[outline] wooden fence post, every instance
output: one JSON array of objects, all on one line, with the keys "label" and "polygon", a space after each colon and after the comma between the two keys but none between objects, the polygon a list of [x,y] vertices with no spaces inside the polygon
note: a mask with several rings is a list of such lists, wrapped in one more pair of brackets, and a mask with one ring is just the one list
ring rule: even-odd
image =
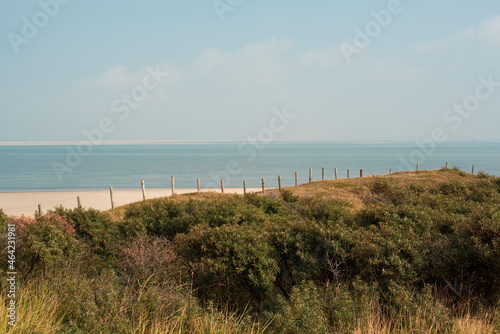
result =
[{"label": "wooden fence post", "polygon": [[265,180],[266,179],[262,178],[262,192],[265,193]]},{"label": "wooden fence post", "polygon": [[141,182],[142,193],[143,197],[143,201],[147,200],[146,199],[145,192],[145,184],[143,179]]},{"label": "wooden fence post", "polygon": [[298,187],[298,172],[295,172],[295,187]]},{"label": "wooden fence post", "polygon": [[224,180],[221,180],[221,193],[224,193]]},{"label": "wooden fence post", "polygon": [[338,180],[338,172],[336,167],[335,170],[335,180]]},{"label": "wooden fence post", "polygon": [[111,206],[113,210],[115,207],[113,196],[113,188],[114,187],[110,186],[110,194]]},{"label": "wooden fence post", "polygon": [[419,171],[419,163],[417,163],[416,167],[416,171]]},{"label": "wooden fence post", "polygon": [[322,167],[322,181],[326,180],[325,179],[325,169],[326,168]]},{"label": "wooden fence post", "polygon": [[38,204],[38,213],[41,217],[42,213],[42,205],[40,204]]},{"label": "wooden fence post", "polygon": [[360,169],[360,176],[362,179],[363,175],[363,169]]},{"label": "wooden fence post", "polygon": [[312,181],[312,169],[309,169],[309,183],[313,182]]},{"label": "wooden fence post", "polygon": [[349,180],[349,169],[347,169],[347,177]]},{"label": "wooden fence post", "polygon": [[197,179],[197,189],[199,193],[200,191],[200,179]]},{"label": "wooden fence post", "polygon": [[171,194],[174,195],[175,189],[175,180],[174,176],[171,176]]},{"label": "wooden fence post", "polygon": [[449,164],[447,161],[445,167],[447,169],[449,168]]},{"label": "wooden fence post", "polygon": [[473,165],[472,168],[472,173],[474,176],[475,169],[475,165]]},{"label": "wooden fence post", "polygon": [[392,169],[390,169],[389,172],[389,174],[392,174]]},{"label": "wooden fence post", "polygon": [[77,206],[78,208],[82,208],[81,199],[79,195],[77,198]]},{"label": "wooden fence post", "polygon": [[280,192],[282,188],[281,183],[281,177],[282,176],[278,175],[278,182],[279,190]]},{"label": "wooden fence post", "polygon": [[245,195],[246,193],[246,180],[244,180],[243,183],[243,189]]}]

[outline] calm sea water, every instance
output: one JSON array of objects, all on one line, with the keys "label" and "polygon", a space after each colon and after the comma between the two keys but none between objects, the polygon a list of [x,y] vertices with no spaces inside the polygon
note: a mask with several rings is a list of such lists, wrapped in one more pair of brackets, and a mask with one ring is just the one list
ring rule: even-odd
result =
[{"label": "calm sea water", "polygon": [[[294,185],[294,172],[299,174],[299,183],[308,182],[309,167],[313,169],[313,180],[321,180],[321,168],[325,167],[327,180],[334,178],[334,168],[338,167],[339,177],[345,177],[348,168],[351,176],[359,176],[359,170],[364,169],[364,175],[386,174],[391,168],[395,171],[412,169],[415,162],[419,162],[422,169],[439,169],[448,161],[451,167],[457,166],[470,173],[473,163],[477,170],[500,176],[500,143],[448,143],[440,145],[433,152],[420,149],[413,143],[356,144],[352,143],[288,143],[267,144],[260,147],[238,143],[142,145],[108,145],[94,146],[88,155],[75,155],[77,146],[0,146],[0,192],[90,190],[103,190],[111,186],[117,189],[140,189],[140,181],[145,180],[146,188],[169,188],[171,175],[175,176],[175,188],[196,188],[196,179],[200,178],[202,187],[218,187],[222,178],[226,187],[241,187],[243,179],[247,181],[247,187],[259,187],[263,177],[269,187],[277,186],[277,175],[281,175],[284,186]],[[402,156],[409,164],[402,163]]]}]

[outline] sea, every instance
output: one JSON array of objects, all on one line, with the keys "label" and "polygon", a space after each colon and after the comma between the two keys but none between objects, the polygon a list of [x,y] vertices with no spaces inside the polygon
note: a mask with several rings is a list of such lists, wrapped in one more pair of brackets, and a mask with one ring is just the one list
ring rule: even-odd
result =
[{"label": "sea", "polygon": [[260,187],[263,178],[267,187],[277,187],[280,174],[283,187],[294,185],[296,171],[299,184],[308,182],[310,169],[314,180],[321,180],[323,167],[325,171],[325,179],[335,179],[334,171],[337,167],[339,178],[346,178],[348,169],[351,177],[358,177],[362,168],[364,176],[389,174],[390,169],[394,172],[414,170],[418,162],[420,169],[440,169],[448,162],[450,168],[456,167],[470,173],[474,164],[476,173],[482,171],[500,177],[500,143],[470,142],[449,142],[442,144],[430,142],[399,142],[367,143],[339,142],[202,142],[197,143],[183,143],[95,145],[0,146],[0,192],[16,192],[104,190],[112,186],[116,189],[139,189],[143,180],[146,188],[162,189],[171,187],[171,180],[174,175],[175,188],[196,188],[198,178],[202,188],[218,188],[222,179],[226,188],[240,188],[245,180],[248,187]]}]

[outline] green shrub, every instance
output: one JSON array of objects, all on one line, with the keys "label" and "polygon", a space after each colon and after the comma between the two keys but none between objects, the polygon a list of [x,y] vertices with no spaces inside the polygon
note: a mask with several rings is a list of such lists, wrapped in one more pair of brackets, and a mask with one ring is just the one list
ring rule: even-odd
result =
[{"label": "green shrub", "polygon": [[324,287],[325,305],[325,312],[329,325],[333,332],[338,333],[352,333],[356,327],[360,319],[368,319],[371,314],[381,306],[377,303],[379,299],[379,290],[376,284],[369,285],[356,278],[350,283],[341,282],[334,285],[328,285]]},{"label": "green shrub", "polygon": [[464,219],[456,222],[451,228],[451,233],[445,238],[441,238],[440,244],[433,244],[433,252],[435,256],[432,260],[432,273],[440,283],[456,297],[463,301],[467,300],[472,301],[479,299],[493,305],[500,299],[500,287],[497,283],[497,279],[500,275],[500,205],[480,205]]},{"label": "green shrub", "polygon": [[235,195],[228,198],[219,198],[209,201],[205,201],[200,204],[199,210],[196,211],[198,222],[207,224],[212,227],[222,226],[228,224],[234,224],[238,225],[247,224],[260,224],[266,221],[266,213],[270,213],[263,208],[248,201],[248,197],[244,198]]},{"label": "green shrub", "polygon": [[292,194],[294,193],[291,190],[283,189],[280,192],[280,193],[284,201],[288,203],[294,203],[299,201],[299,197]]},{"label": "green shrub", "polygon": [[265,213],[256,206],[247,204],[244,199],[239,196],[234,196],[207,200],[190,200],[186,202],[180,203],[170,199],[158,199],[140,203],[133,204],[125,213],[126,227],[130,230],[131,228],[140,233],[146,232],[152,235],[163,236],[171,239],[180,233],[186,233],[194,226],[201,224],[206,224],[214,227],[229,224],[251,224],[264,222],[266,219]]},{"label": "green shrub", "polygon": [[291,334],[316,333],[328,333],[328,328],[327,319],[324,313],[325,301],[320,290],[313,282],[307,281],[293,288],[289,300],[279,297],[278,303],[274,321],[272,326],[277,333]]},{"label": "green shrub", "polygon": [[387,221],[382,221],[366,227],[354,227],[344,224],[336,226],[332,231],[331,241],[332,247],[332,256],[344,259],[347,267],[346,275],[351,279],[359,275],[365,282],[377,282],[381,287],[385,287],[392,278],[408,284],[414,284],[421,282],[422,278],[420,274],[425,264],[425,259],[427,252],[425,235],[419,235],[414,223],[410,220],[396,216]]},{"label": "green shrub", "polygon": [[184,208],[185,204],[176,202],[170,199],[162,198],[132,204],[125,212],[124,220],[127,221],[126,227],[134,231],[128,231],[124,234],[130,235],[130,234],[146,232],[152,235],[162,236],[172,238],[178,233],[183,233],[187,231],[190,226],[194,223],[192,213],[188,213]]},{"label": "green shrub", "polygon": [[284,201],[280,199],[274,198],[267,196],[263,196],[259,194],[252,193],[250,194],[246,194],[244,198],[246,203],[250,204],[255,207],[261,209],[265,214],[270,215],[274,215],[283,216],[287,214],[287,209],[284,204]]},{"label": "green shrub", "polygon": [[399,325],[399,330],[403,332],[410,331],[414,331],[438,333],[452,333],[453,329],[453,324],[450,318],[448,310],[441,304],[436,301],[432,294],[432,288],[429,284],[419,291],[404,286],[392,281],[387,292],[383,295],[386,301],[384,308],[387,315],[390,319],[398,319]]},{"label": "green shrub", "polygon": [[65,209],[61,207],[54,210],[54,214],[61,216],[70,221],[75,231],[76,237],[86,243],[92,251],[106,258],[111,257],[116,253],[116,248],[119,235],[117,225],[107,213],[92,209],[84,209],[80,208],[76,209]]},{"label": "green shrub", "polygon": [[440,184],[438,190],[441,195],[447,196],[451,196],[453,201],[457,202],[457,198],[452,197],[459,197],[466,201],[483,202],[488,201],[486,200],[491,199],[496,195],[495,190],[488,181],[480,179],[473,183],[469,184],[465,184],[457,181],[447,182]]},{"label": "green shrub", "polygon": [[154,322],[158,323],[160,319],[168,319],[175,314],[180,314],[181,310],[187,306],[189,299],[181,288],[163,285],[149,284],[138,287],[121,284],[119,277],[112,271],[107,269],[92,277],[87,276],[84,272],[75,267],[73,272],[66,273],[70,279],[58,280],[52,283],[52,287],[60,297],[61,301],[58,311],[63,320],[63,333],[130,333],[138,331],[138,327],[142,328],[142,332],[149,332],[154,330],[150,327]]},{"label": "green shrub", "polygon": [[336,222],[351,221],[351,215],[347,208],[349,204],[343,200],[333,199],[325,199],[318,196],[317,197],[301,198],[293,207],[300,217],[309,220],[313,220],[324,223],[329,222]]},{"label": "green shrub", "polygon": [[273,255],[279,267],[275,284],[287,298],[293,287],[302,281],[309,280],[325,281],[328,275],[325,257],[329,250],[329,233],[322,226],[315,222],[299,220],[297,221],[287,221],[277,224],[268,227],[269,241],[273,249]]},{"label": "green shrub", "polygon": [[370,183],[367,190],[362,187],[358,187],[354,189],[354,191],[360,199],[366,206],[375,205],[381,203],[391,204],[396,205],[400,205],[404,203],[409,194],[407,192],[405,188],[395,185],[393,181],[384,179],[377,177],[374,181]]},{"label": "green shrub", "polygon": [[479,171],[477,174],[477,177],[480,179],[489,179],[493,177],[493,176],[488,173],[483,171]]},{"label": "green shrub", "polygon": [[241,308],[250,300],[258,310],[261,306],[261,302],[265,301],[268,294],[274,287],[278,267],[276,261],[272,256],[272,249],[267,241],[267,235],[250,226],[224,225],[220,227],[212,228],[206,225],[199,225],[194,227],[186,234],[179,234],[175,240],[177,253],[187,266],[199,295],[204,300],[211,300],[220,301],[224,303],[230,300]]},{"label": "green shrub", "polygon": [[7,226],[8,217],[1,208],[0,210],[0,233],[3,233],[5,230]]},{"label": "green shrub", "polygon": [[26,277],[33,273],[36,268],[47,268],[63,264],[75,258],[81,249],[80,245],[75,237],[75,231],[70,222],[63,217],[55,214],[47,214],[33,218],[23,217],[25,216],[11,218],[10,223],[15,224],[17,236],[17,256],[16,263],[18,270]]}]

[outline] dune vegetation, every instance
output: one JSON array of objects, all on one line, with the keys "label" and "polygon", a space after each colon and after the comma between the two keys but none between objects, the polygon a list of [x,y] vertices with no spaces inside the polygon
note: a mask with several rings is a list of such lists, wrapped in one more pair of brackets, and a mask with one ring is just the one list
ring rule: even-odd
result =
[{"label": "dune vegetation", "polygon": [[[56,209],[36,218],[5,216],[0,210],[0,228],[5,232],[8,223],[16,225],[17,251],[16,327],[8,325],[7,281],[0,281],[0,332],[7,333],[500,333],[500,179],[481,172],[476,176],[452,168],[433,171],[401,172],[390,175],[316,182],[295,187],[244,195],[200,193],[145,201],[105,212],[88,209]],[[1,277],[6,277],[7,267],[6,237],[3,233],[0,263]]]}]

